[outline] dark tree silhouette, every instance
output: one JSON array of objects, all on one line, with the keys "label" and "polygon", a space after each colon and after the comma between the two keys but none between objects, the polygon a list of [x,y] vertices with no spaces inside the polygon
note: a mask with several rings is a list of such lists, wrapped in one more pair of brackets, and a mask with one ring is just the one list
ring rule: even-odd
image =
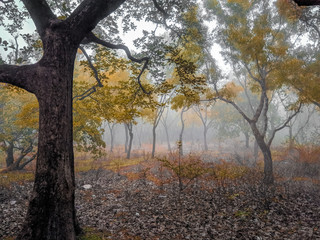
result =
[{"label": "dark tree silhouette", "polygon": [[[125,50],[129,59],[140,63],[145,62],[143,70],[146,66],[147,58],[139,59],[132,57],[129,51],[125,46],[108,43],[97,38],[92,32],[99,22],[107,17],[121,6],[126,0],[84,0],[63,20],[55,15],[47,1],[43,0],[22,0],[33,21],[42,42],[43,54],[42,58],[35,64],[17,66],[4,64],[0,65],[0,82],[7,83],[24,89],[36,95],[39,102],[39,128],[38,151],[34,186],[25,222],[17,239],[66,239],[70,240],[75,239],[77,234],[81,231],[77,221],[74,203],[75,178],[74,173],[73,132],[72,102],[73,98],[72,92],[73,82],[74,61],[80,44],[97,43],[109,48]],[[162,7],[163,6],[154,0],[149,2],[150,8],[159,13],[158,20],[166,25],[166,20],[169,16]],[[1,4],[10,4],[11,0],[0,0]]]}]

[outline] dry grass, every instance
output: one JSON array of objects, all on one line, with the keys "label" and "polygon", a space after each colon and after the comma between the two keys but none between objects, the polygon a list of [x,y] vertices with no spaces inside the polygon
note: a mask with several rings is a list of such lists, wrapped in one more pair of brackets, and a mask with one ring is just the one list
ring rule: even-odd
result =
[{"label": "dry grass", "polygon": [[34,180],[34,174],[33,172],[23,171],[12,171],[14,172],[1,173],[0,176],[0,186],[5,187],[9,187],[13,181],[14,182],[19,184],[23,184],[25,182],[30,182]]}]

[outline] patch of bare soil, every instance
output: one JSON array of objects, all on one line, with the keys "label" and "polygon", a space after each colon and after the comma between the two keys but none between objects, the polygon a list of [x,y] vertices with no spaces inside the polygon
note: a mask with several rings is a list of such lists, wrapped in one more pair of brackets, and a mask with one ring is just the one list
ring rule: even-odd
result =
[{"label": "patch of bare soil", "polygon": [[[197,181],[180,193],[177,183],[172,183],[160,186],[144,179],[131,180],[107,170],[96,170],[77,174],[76,206],[79,219],[82,226],[91,227],[107,233],[105,239],[159,239],[163,240],[184,239],[200,240],[215,239],[320,239],[320,201],[319,186],[306,182],[289,182],[278,184],[275,188],[267,189],[258,184],[251,184],[239,183],[226,186],[208,181]],[[0,240],[7,236],[13,236],[19,231],[26,212],[29,194],[32,186],[29,182],[22,185],[13,184],[10,189],[0,188]]]}]

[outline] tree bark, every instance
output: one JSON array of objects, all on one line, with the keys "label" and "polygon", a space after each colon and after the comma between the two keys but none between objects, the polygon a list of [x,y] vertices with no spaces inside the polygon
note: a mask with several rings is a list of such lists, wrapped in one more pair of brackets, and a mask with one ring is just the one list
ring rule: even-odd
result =
[{"label": "tree bark", "polygon": [[66,20],[58,19],[51,10],[46,0],[22,0],[32,19],[42,40],[43,50],[43,57],[37,64],[19,66],[13,65],[0,65],[0,81],[14,85],[35,94],[39,102],[39,131],[38,152],[36,168],[35,181],[24,225],[16,239],[31,240],[74,240],[80,231],[76,218],[74,203],[75,180],[74,172],[73,135],[72,96],[73,74],[75,57],[79,45],[91,32],[99,22],[118,8],[125,0],[83,0]]},{"label": "tree bark", "polygon": [[71,240],[76,238],[76,234],[80,229],[77,223],[74,202],[75,179],[74,172],[73,133],[72,98],[72,89],[74,61],[77,49],[78,47],[66,42],[61,42],[62,38],[56,38],[49,51],[36,66],[36,74],[30,77],[37,78],[38,84],[35,88],[35,92],[39,102],[39,126],[38,153],[36,168],[35,182],[25,222],[21,231],[17,238],[25,240],[52,239],[66,239]]}]

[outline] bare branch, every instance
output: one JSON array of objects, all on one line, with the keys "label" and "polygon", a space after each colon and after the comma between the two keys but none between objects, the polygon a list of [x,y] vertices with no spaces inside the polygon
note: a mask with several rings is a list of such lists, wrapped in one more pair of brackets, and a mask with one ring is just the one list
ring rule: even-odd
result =
[{"label": "bare branch", "polygon": [[98,73],[96,69],[92,63],[92,62],[89,56],[85,50],[82,46],[79,46],[79,48],[85,56],[87,59],[88,63],[90,67],[93,71],[94,72],[94,76],[97,82],[98,82],[98,86],[101,87],[103,87],[103,85],[98,75]]},{"label": "bare branch", "polygon": [[259,83],[262,81],[257,78],[255,77],[254,76],[249,68],[247,64],[244,64],[244,66],[247,70],[249,74],[252,79]]},{"label": "bare branch", "polygon": [[87,97],[88,97],[95,92],[96,92],[96,85],[92,87],[87,90],[83,93],[79,95],[74,96],[73,99],[73,100],[76,99],[82,100]]},{"label": "bare branch", "polygon": [[267,144],[270,147],[273,140],[275,136],[275,134],[276,132],[281,130],[286,127],[289,122],[300,112],[302,105],[302,104],[300,101],[298,109],[290,116],[288,118],[283,124],[275,129],[274,130],[272,133],[272,134]]},{"label": "bare branch", "polygon": [[142,86],[141,81],[141,77],[143,73],[147,67],[149,62],[149,57],[139,58],[137,58],[133,57],[128,47],[122,44],[116,44],[110,43],[100,39],[97,37],[92,33],[90,33],[87,37],[84,42],[85,43],[93,42],[101,45],[108,48],[113,49],[119,49],[124,50],[128,58],[129,59],[134,62],[140,63],[144,62],[144,64],[137,78],[139,86],[145,94],[150,94],[151,92],[146,91],[144,87]]}]

